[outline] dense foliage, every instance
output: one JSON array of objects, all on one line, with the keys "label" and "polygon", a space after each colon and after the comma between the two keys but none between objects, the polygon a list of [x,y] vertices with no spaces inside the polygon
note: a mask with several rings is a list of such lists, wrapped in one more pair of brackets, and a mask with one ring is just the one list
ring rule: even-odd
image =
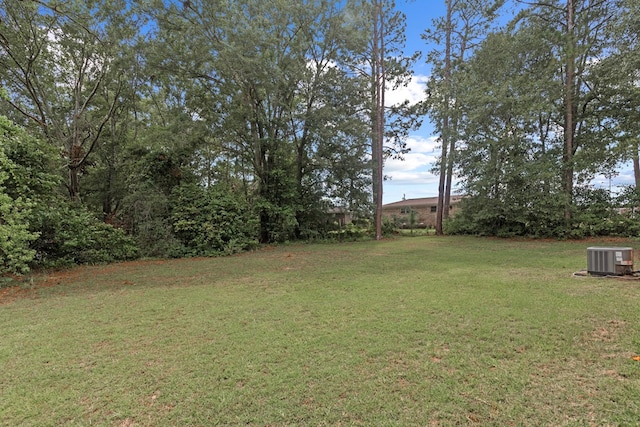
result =
[{"label": "dense foliage", "polygon": [[[638,57],[638,4],[631,0],[555,0],[542,3],[499,0],[445,1],[448,13],[423,35],[438,47],[425,56],[434,71],[421,112],[405,103],[387,106],[384,92],[407,83],[415,56],[404,54],[405,18],[392,0],[168,1],[74,0],[62,3],[46,0],[0,0],[0,63],[2,147],[0,154],[0,244],[2,271],[25,272],[30,266],[112,261],[140,256],[162,257],[227,254],[254,248],[256,244],[318,238],[351,238],[382,231],[380,209],[384,158],[406,153],[405,139],[422,111],[427,112],[441,138],[440,207],[447,206],[454,175],[466,196],[461,214],[448,224],[448,231],[480,234],[573,237],[610,233],[636,233],[633,217],[638,198],[632,188],[621,200],[588,187],[597,174],[613,175],[622,161],[636,161],[636,181],[640,184]],[[329,214],[337,209],[361,221],[344,229]],[[511,5],[518,13],[503,27],[495,26]]]},{"label": "dense foliage", "polygon": [[[394,0],[310,1],[162,1],[126,2],[114,0],[71,1],[67,2],[0,0],[0,83],[7,90],[0,111],[34,138],[48,146],[59,161],[45,170],[56,177],[53,185],[34,202],[27,193],[3,195],[3,224],[4,247],[20,246],[4,269],[24,271],[28,257],[40,265],[106,261],[141,256],[175,256],[225,254],[249,249],[258,244],[329,236],[334,227],[326,212],[337,206],[363,218],[371,214],[372,129],[390,135],[383,154],[402,153],[408,129],[415,124],[415,112],[400,104],[389,111],[391,120],[385,124],[375,106],[382,102],[374,88],[406,83],[412,58],[403,56],[404,15],[396,11]],[[374,55],[370,37],[374,29],[387,48]],[[37,187],[40,180],[33,177],[26,187]],[[374,65],[385,72],[373,73]]]},{"label": "dense foliage", "polygon": [[37,234],[30,232],[26,223],[26,219],[30,213],[30,206],[28,202],[21,198],[13,198],[8,194],[3,184],[5,183],[11,170],[15,167],[6,156],[4,152],[0,151],[0,244],[0,269],[3,271],[16,272],[18,273],[26,271],[29,263],[36,252],[29,247],[30,242],[37,238]]},{"label": "dense foliage", "polygon": [[[622,0],[555,0],[548,2],[512,2],[518,9],[516,16],[503,28],[484,27],[485,33],[481,39],[466,40],[473,48],[464,55],[453,56],[449,75],[436,66],[436,78],[429,84],[432,95],[427,105],[444,144],[450,140],[450,153],[443,152],[441,164],[455,165],[461,192],[466,195],[462,211],[448,226],[449,232],[504,236],[571,237],[611,234],[638,235],[628,197],[617,199],[614,192],[593,188],[594,177],[613,177],[621,163],[634,159],[637,186],[640,181],[640,168],[637,161],[640,136],[640,99],[638,87],[638,2]],[[468,29],[473,16],[468,9],[472,4],[485,10],[486,17],[504,2],[477,1],[472,3],[454,2],[452,25],[456,29]],[[435,66],[443,54],[432,56]]]},{"label": "dense foliage", "polygon": [[137,257],[137,249],[131,237],[126,235],[123,230],[117,229],[99,220],[82,205],[69,201],[55,191],[60,179],[54,172],[59,161],[51,146],[28,134],[24,129],[13,124],[6,117],[0,116],[0,242],[0,266],[3,272],[24,273],[32,266],[56,266],[75,263],[109,262]]},{"label": "dense foliage", "polygon": [[256,240],[258,224],[256,216],[252,214],[250,205],[236,197],[230,189],[226,191],[218,187],[206,188],[193,184],[178,187],[172,194],[172,207],[171,220],[176,236],[182,243],[188,255],[204,255],[231,254],[248,250],[256,246]]}]

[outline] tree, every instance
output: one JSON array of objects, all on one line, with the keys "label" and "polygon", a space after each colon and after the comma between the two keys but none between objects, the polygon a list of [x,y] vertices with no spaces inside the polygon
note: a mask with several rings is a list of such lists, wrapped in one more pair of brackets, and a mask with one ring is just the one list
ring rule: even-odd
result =
[{"label": "tree", "polygon": [[543,76],[548,76],[551,70],[547,46],[532,44],[531,33],[522,29],[516,35],[506,32],[489,35],[466,64],[465,71],[458,76],[462,88],[456,93],[461,103],[460,139],[465,142],[458,147],[458,166],[461,172],[461,182],[466,195],[463,205],[463,213],[454,219],[453,230],[501,236],[520,235],[550,236],[559,233],[560,219],[557,213],[562,211],[559,195],[560,185],[559,164],[560,144],[549,137],[549,113],[555,106],[546,100],[550,88],[545,80],[537,80]]},{"label": "tree", "polygon": [[[574,216],[574,212],[582,211],[590,197],[581,197],[579,205],[572,200],[574,193],[591,194],[583,188],[596,173],[612,171],[620,158],[621,131],[613,125],[620,120],[620,97],[610,91],[621,85],[621,80],[603,68],[613,50],[614,38],[608,35],[619,11],[610,8],[603,2],[569,2],[564,5],[546,2],[525,10],[505,29],[489,36],[469,61],[462,76],[466,81],[457,95],[463,104],[460,128],[464,143],[458,153],[463,185],[469,197],[465,205],[470,209],[456,221],[455,227],[486,234],[552,236],[579,236],[591,232],[584,227],[595,217]],[[571,37],[567,36],[567,28],[573,28]]]},{"label": "tree", "polygon": [[373,175],[373,192],[375,208],[375,238],[379,241],[382,237],[382,211],[383,189],[383,167],[384,157],[383,153],[385,121],[385,96],[387,80],[386,71],[386,48],[387,42],[386,37],[387,27],[386,16],[382,1],[373,1],[373,12],[372,51],[371,70],[374,105],[372,115],[372,153]]},{"label": "tree", "polygon": [[369,96],[364,105],[364,110],[368,115],[370,127],[372,184],[374,207],[375,236],[377,240],[382,239],[382,208],[384,176],[383,172],[384,160],[390,156],[402,157],[406,151],[406,139],[408,131],[419,124],[415,109],[407,103],[391,106],[385,102],[386,91],[389,87],[396,88],[407,83],[411,75],[410,65],[416,60],[418,55],[407,56],[404,52],[406,18],[403,13],[397,10],[394,0],[360,0],[347,3],[348,21],[357,34],[353,40],[357,40],[347,66],[352,69],[356,77],[362,78]]},{"label": "tree", "polygon": [[555,0],[557,1],[526,3],[529,7],[523,11],[517,19],[535,22],[542,31],[538,34],[539,40],[552,46],[557,63],[555,79],[562,82],[562,91],[554,94],[559,114],[553,119],[562,130],[563,151],[562,158],[562,181],[565,227],[570,228],[572,215],[572,197],[577,175],[579,183],[587,179],[597,170],[610,166],[611,162],[602,161],[611,153],[603,142],[611,139],[607,132],[603,132],[603,118],[599,116],[596,106],[598,97],[594,69],[596,63],[607,56],[611,43],[609,27],[613,24],[621,11],[619,1],[601,0]]},{"label": "tree", "polygon": [[138,33],[132,15],[125,1],[108,0],[59,3],[50,1],[25,1],[1,0],[0,5],[1,14],[0,35],[0,80],[7,89],[9,96],[8,103],[12,109],[11,117],[17,120],[21,119],[25,124],[36,125],[51,144],[62,149],[68,171],[67,190],[71,200],[80,200],[80,177],[89,164],[91,155],[101,141],[101,136],[126,98],[129,81],[123,64],[126,60],[123,53],[130,50],[132,38]]},{"label": "tree", "polygon": [[444,43],[444,51],[435,49],[428,54],[428,62],[432,64],[434,77],[431,81],[427,90],[429,96],[426,105],[436,129],[440,133],[441,151],[439,171],[438,202],[436,214],[436,234],[443,234],[443,220],[448,218],[455,160],[456,142],[458,138],[458,126],[461,105],[457,95],[460,83],[455,81],[455,75],[461,68],[480,40],[485,35],[496,16],[497,11],[504,1],[487,0],[462,1],[458,0],[446,0],[446,17],[434,20],[434,29],[427,29],[421,37],[440,46]]},{"label": "tree", "polygon": [[[273,4],[250,0],[239,2],[221,2],[213,9],[208,2],[191,1],[179,7],[169,1],[165,4],[155,3],[153,13],[159,29],[153,42],[157,52],[151,62],[161,77],[158,84],[174,87],[186,99],[185,112],[192,117],[191,129],[201,124],[208,129],[199,148],[212,155],[208,163],[222,166],[240,184],[260,217],[260,242],[279,241],[300,237],[313,227],[308,223],[315,216],[308,214],[325,212],[326,204],[358,201],[363,183],[364,154],[362,145],[361,88],[343,65],[350,40],[344,32],[352,30],[343,25],[344,16],[337,1],[323,2],[280,1]],[[348,158],[337,157],[339,153],[350,153]]]},{"label": "tree", "polygon": [[640,6],[635,1],[624,1],[619,5],[618,17],[608,29],[612,32],[610,37],[615,41],[609,50],[609,55],[598,62],[594,68],[594,77],[597,81],[596,87],[600,90],[597,94],[597,101],[600,114],[606,118],[606,124],[618,142],[618,148],[624,153],[623,158],[632,160],[634,171],[635,190],[640,189],[640,162],[637,157],[640,150],[640,86],[638,82],[640,78],[640,44],[637,37],[640,26],[637,18],[640,13]]}]

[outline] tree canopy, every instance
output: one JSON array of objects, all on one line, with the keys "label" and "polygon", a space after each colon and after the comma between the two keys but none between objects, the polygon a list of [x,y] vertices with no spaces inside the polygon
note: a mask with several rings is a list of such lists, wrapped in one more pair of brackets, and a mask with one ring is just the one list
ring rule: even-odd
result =
[{"label": "tree canopy", "polygon": [[[625,116],[634,109],[632,96],[638,84],[636,67],[632,65],[615,72],[611,72],[611,61],[633,62],[631,51],[637,43],[629,31],[630,21],[637,20],[637,7],[626,1],[557,0],[546,2],[511,2],[506,5],[518,6],[517,15],[502,27],[494,27],[475,45],[462,65],[452,71],[448,86],[433,86],[432,94],[453,96],[453,100],[443,104],[431,103],[434,118],[440,117],[455,106],[455,130],[440,128],[444,147],[448,137],[456,139],[456,146],[450,145],[449,153],[443,151],[442,164],[453,156],[462,191],[468,196],[464,203],[464,214],[453,220],[450,231],[488,234],[569,237],[603,233],[634,232],[636,227],[629,227],[630,217],[612,218],[622,207],[609,194],[610,214],[590,216],[588,207],[599,202],[598,191],[594,192],[591,183],[596,175],[612,176],[618,167],[634,153],[637,129],[631,130]],[[607,223],[624,223],[619,227],[601,227],[603,220]],[[493,7],[479,10],[483,16],[496,11]],[[621,101],[626,98],[627,108]]]},{"label": "tree canopy", "polygon": [[[406,103],[389,106],[384,93],[408,82],[420,53],[405,52],[405,17],[393,0],[215,0],[147,0],[133,3],[123,0],[0,0],[0,74],[1,96],[0,247],[3,271],[24,272],[31,266],[126,259],[137,256],[185,256],[235,253],[265,243],[327,237],[342,225],[329,215],[336,208],[349,213],[378,239],[383,233],[381,209],[385,159],[406,153],[406,138],[424,114],[432,123],[441,143],[438,232],[569,237],[602,233],[634,232],[629,217],[613,216],[614,207],[636,206],[639,200],[633,187],[619,201],[589,186],[596,174],[614,175],[622,162],[633,161],[639,184],[638,5],[633,0],[472,1],[444,0],[448,13],[426,28],[423,37],[437,47],[423,56],[432,69],[424,103],[417,108]],[[462,213],[447,221],[447,210],[455,176],[465,196]]]}]

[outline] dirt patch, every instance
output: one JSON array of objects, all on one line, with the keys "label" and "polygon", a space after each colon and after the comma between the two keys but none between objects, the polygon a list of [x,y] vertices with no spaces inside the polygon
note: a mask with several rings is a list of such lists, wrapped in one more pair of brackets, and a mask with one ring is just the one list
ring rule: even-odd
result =
[{"label": "dirt patch", "polygon": [[20,278],[14,277],[11,283],[16,283],[12,285],[0,288],[0,305],[8,304],[18,299],[31,298],[36,298],[40,289],[56,286],[63,282],[76,280],[80,275],[78,269],[70,269],[68,270],[62,270],[47,272],[36,273],[32,276]]},{"label": "dirt patch", "polygon": [[0,288],[0,305],[4,305],[9,304],[19,299],[37,298],[40,290],[78,281],[85,278],[89,275],[95,277],[107,277],[114,272],[124,268],[131,269],[143,268],[153,265],[161,265],[175,262],[178,260],[137,260],[128,262],[112,264],[100,266],[79,266],[67,269],[42,271],[32,273],[31,275],[22,277],[12,277],[9,285]]},{"label": "dirt patch", "polygon": [[619,335],[624,332],[628,322],[614,319],[607,322],[606,325],[601,325],[594,328],[590,335],[590,341],[609,343],[618,341]]},{"label": "dirt patch", "polygon": [[16,298],[22,297],[20,294],[22,288],[18,286],[11,286],[9,287],[5,287],[0,289],[0,305],[4,305],[13,302]]}]

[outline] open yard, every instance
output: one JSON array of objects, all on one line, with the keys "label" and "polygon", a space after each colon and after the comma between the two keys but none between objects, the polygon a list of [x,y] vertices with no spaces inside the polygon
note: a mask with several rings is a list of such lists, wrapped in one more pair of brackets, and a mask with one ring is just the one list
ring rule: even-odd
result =
[{"label": "open yard", "polygon": [[598,245],[637,246],[635,241],[609,242],[569,242],[527,241],[431,236],[331,245],[296,245],[265,248],[257,252],[224,258],[139,262],[80,268],[37,276],[17,289],[0,289],[0,424],[8,426],[96,425],[101,426],[297,426],[564,425],[636,425],[640,419],[640,362],[633,358],[640,354],[640,280],[573,277],[571,273],[586,268],[586,247]]}]

